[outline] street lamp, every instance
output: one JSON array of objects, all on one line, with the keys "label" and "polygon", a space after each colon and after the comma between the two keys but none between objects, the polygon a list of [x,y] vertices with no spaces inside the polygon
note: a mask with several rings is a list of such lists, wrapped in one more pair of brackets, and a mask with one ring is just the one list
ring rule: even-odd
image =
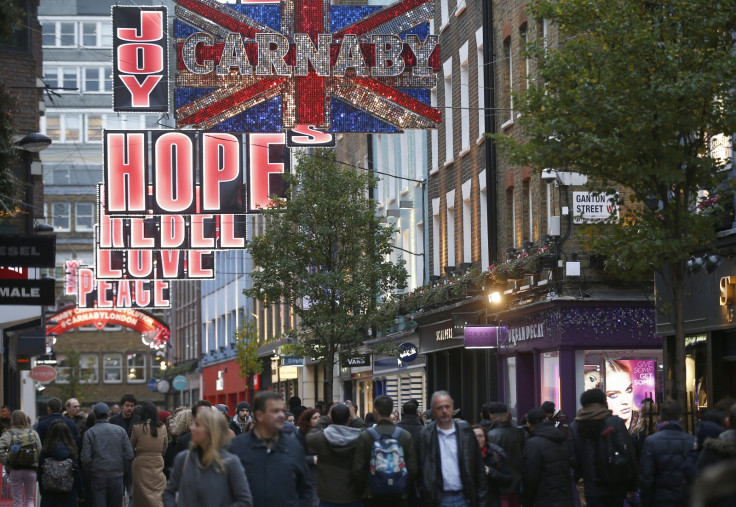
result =
[{"label": "street lamp", "polygon": [[16,146],[28,152],[35,153],[39,152],[47,148],[52,142],[51,138],[43,134],[36,132],[31,132],[15,143]]}]

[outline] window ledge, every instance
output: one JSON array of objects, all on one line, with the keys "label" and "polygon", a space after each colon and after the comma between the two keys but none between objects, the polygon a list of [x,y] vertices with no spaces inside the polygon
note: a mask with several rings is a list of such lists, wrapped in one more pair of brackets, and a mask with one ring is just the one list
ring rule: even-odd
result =
[{"label": "window ledge", "polygon": [[464,0],[460,0],[457,5],[455,12],[455,17],[459,17],[462,12],[466,10],[466,1]]},{"label": "window ledge", "polygon": [[454,163],[454,159],[448,159],[450,160],[446,160],[443,164],[444,167],[448,167],[450,165]]},{"label": "window ledge", "polygon": [[404,195],[408,194],[409,190],[408,186],[405,186],[407,187],[403,187],[400,191],[400,194],[403,195]]},{"label": "window ledge", "polygon": [[468,154],[470,152],[470,148],[468,145],[466,148],[465,146],[459,154],[458,153],[459,158],[461,158]]},{"label": "window ledge", "polygon": [[437,174],[439,171],[439,167],[434,167],[429,173],[430,176]]},{"label": "window ledge", "polygon": [[501,129],[505,130],[508,129],[513,126],[514,122],[513,118],[512,118],[508,120],[501,125]]},{"label": "window ledge", "polygon": [[475,142],[477,146],[481,144],[486,140],[486,136],[485,135],[481,135],[481,136],[477,138]]}]

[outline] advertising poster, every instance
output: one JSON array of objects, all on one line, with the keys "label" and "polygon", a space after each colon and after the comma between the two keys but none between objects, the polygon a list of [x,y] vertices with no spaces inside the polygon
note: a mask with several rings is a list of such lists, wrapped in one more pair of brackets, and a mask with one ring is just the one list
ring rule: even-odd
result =
[{"label": "advertising poster", "polygon": [[[605,359],[605,379],[603,387],[607,398],[608,408],[625,421],[627,428],[633,427],[637,422],[642,401],[646,398],[650,398],[656,403],[655,395],[656,379],[656,362],[652,360],[627,360]],[[589,375],[594,376],[593,372],[586,372],[586,382]]]}]

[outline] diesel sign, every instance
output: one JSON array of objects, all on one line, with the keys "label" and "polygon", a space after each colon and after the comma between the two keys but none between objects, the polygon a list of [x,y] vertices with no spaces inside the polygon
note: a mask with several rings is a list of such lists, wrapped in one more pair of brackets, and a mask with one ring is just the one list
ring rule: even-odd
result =
[{"label": "diesel sign", "polygon": [[55,267],[55,256],[56,236],[0,236],[0,266],[29,267]]}]

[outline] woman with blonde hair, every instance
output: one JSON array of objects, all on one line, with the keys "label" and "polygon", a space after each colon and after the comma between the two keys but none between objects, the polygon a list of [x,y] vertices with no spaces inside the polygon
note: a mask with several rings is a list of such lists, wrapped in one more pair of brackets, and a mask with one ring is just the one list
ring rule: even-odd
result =
[{"label": "woman with blonde hair", "polygon": [[[30,418],[21,410],[14,410],[11,416],[11,428],[3,433],[0,439],[0,460],[8,472],[14,507],[35,507],[34,493],[37,477],[38,460],[41,448],[41,443],[38,433],[30,427]],[[23,460],[22,464],[14,463],[11,447],[20,439],[24,443],[30,440],[35,441],[35,450],[34,454]]]},{"label": "woman with blonde hair", "polygon": [[238,457],[225,450],[230,441],[227,422],[221,415],[209,410],[200,410],[190,428],[191,438],[191,446],[189,450],[180,453],[176,456],[169,481],[163,493],[163,502],[166,507],[197,507],[204,505],[211,507],[224,507],[229,506],[252,507],[252,496],[247,478]]}]

